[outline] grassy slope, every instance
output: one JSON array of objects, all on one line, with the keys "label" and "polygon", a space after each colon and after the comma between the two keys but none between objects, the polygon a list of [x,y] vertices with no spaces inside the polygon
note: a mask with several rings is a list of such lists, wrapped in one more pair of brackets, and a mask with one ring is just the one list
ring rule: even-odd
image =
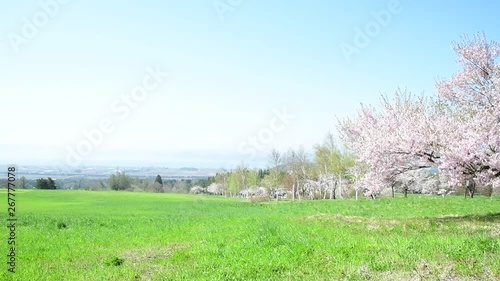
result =
[{"label": "grassy slope", "polygon": [[[419,197],[372,200],[320,201],[253,203],[216,197],[188,195],[140,193],[71,191],[17,191],[17,222],[17,272],[13,275],[19,280],[280,280],[366,280],[446,278],[488,280],[500,279],[500,198],[484,198],[464,199],[460,197]],[[119,266],[106,265],[113,257],[124,258],[124,263]],[[13,276],[5,268],[0,274],[7,281]],[[1,247],[3,253],[8,254],[5,241]],[[1,212],[0,219],[6,222],[6,212]],[[3,189],[0,196],[7,196]]]}]

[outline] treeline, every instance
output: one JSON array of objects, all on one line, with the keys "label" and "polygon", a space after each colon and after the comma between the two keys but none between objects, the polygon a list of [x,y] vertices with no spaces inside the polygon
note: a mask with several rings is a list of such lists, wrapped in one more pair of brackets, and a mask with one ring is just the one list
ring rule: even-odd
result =
[{"label": "treeline", "polygon": [[154,192],[161,193],[165,192],[174,193],[189,193],[190,189],[195,186],[209,186],[214,180],[212,176],[207,179],[163,179],[159,174],[153,179],[134,178],[124,173],[118,172],[115,174],[111,175],[107,181],[100,180],[98,185],[94,184],[82,189],[95,190],[112,190],[121,191],[144,192]]},{"label": "treeline", "polygon": [[[155,178],[138,178],[132,177],[125,173],[118,172],[105,179],[85,178],[81,177],[77,178],[66,178],[56,179],[57,183],[58,189],[85,190],[99,191],[102,190],[114,190],[134,192],[163,192],[184,193],[188,193],[193,186],[209,186],[213,181],[213,177],[209,177],[208,179],[163,179],[159,185],[157,179],[160,175]],[[31,185],[27,188],[33,188],[35,185]],[[28,182],[32,182],[30,179]]]},{"label": "treeline", "polygon": [[278,199],[282,198],[299,199],[305,198],[310,199],[331,199],[342,198],[353,193],[357,196],[357,190],[353,184],[356,179],[356,172],[354,157],[348,150],[338,147],[332,134],[328,134],[323,143],[315,146],[312,159],[305,152],[303,148],[293,149],[283,152],[272,150],[268,159],[268,167],[264,169],[250,169],[244,163],[230,171],[222,171],[215,176],[209,186],[195,186],[191,189],[191,193],[204,193],[234,197],[250,198],[254,197],[273,198]]},{"label": "treeline", "polygon": [[[95,191],[104,190],[119,190],[141,192],[163,192],[188,193],[193,186],[201,186],[206,187],[215,181],[213,177],[202,179],[167,179],[163,180],[163,184],[159,186],[155,181],[155,178],[137,178],[131,177],[124,173],[116,173],[107,179],[85,178],[81,177],[59,178],[27,179],[25,176],[17,178],[15,184],[18,189],[53,189],[76,190],[91,190]],[[0,189],[7,186],[7,179],[0,179]]]},{"label": "treeline", "polygon": [[[16,179],[15,183],[15,188],[18,189],[34,189],[32,188],[41,189],[57,189],[56,181],[50,177],[46,178],[34,179],[27,179],[27,178],[23,176],[21,177]],[[7,185],[7,179],[0,179],[0,187],[6,187]]]},{"label": "treeline", "polygon": [[[109,190],[139,192],[166,192],[220,195],[229,197],[252,198],[257,200],[284,199],[328,199],[357,198],[366,194],[367,188],[360,179],[366,174],[366,167],[359,163],[350,151],[337,144],[333,135],[329,132],[321,144],[314,146],[312,155],[308,155],[303,148],[282,151],[272,150],[268,157],[267,168],[254,169],[250,168],[243,163],[231,170],[221,169],[216,175],[203,179],[163,179],[160,174],[153,178],[134,178],[122,172],[118,172],[105,179],[75,178],[47,179],[29,180],[24,177],[18,178],[16,188],[64,189],[103,190]],[[450,188],[442,178],[443,175],[431,170],[423,170],[412,173],[407,173],[395,179],[394,183],[384,191],[387,196],[396,193],[410,193],[447,195],[461,192],[463,188]],[[478,190],[480,194],[491,195],[493,190],[484,188]]]},{"label": "treeline", "polygon": [[[244,163],[230,171],[222,171],[207,180],[204,185],[196,185],[191,188],[190,193],[220,195],[229,197],[250,198],[261,200],[286,198],[291,200],[300,199],[329,199],[358,198],[365,195],[375,198],[372,194],[368,193],[369,189],[361,179],[367,173],[367,167],[357,161],[356,157],[349,150],[337,145],[334,136],[329,132],[321,144],[314,146],[314,154],[310,156],[306,154],[303,148],[281,152],[273,149],[268,157],[268,167],[264,169],[250,169]],[[390,187],[379,194],[395,197],[395,193],[411,194],[423,194],[448,195],[463,193],[464,186],[450,187],[443,174],[438,173],[436,169],[424,169],[417,171],[405,173],[395,178]],[[489,187],[478,187],[477,192],[482,195],[491,196],[495,191]]]}]

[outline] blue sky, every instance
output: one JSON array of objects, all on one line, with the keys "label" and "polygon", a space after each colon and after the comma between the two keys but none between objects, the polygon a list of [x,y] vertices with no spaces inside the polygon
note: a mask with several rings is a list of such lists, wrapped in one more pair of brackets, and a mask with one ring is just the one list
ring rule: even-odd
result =
[{"label": "blue sky", "polygon": [[[72,164],[193,166],[204,167],[221,167],[243,161],[253,166],[264,166],[270,148],[284,149],[302,146],[307,150],[320,141],[329,130],[335,133],[336,118],[354,116],[361,103],[377,104],[381,93],[393,94],[399,86],[415,93],[433,94],[435,79],[451,76],[458,69],[450,44],[462,35],[484,31],[491,40],[500,40],[498,12],[500,5],[494,1],[268,1],[261,0],[135,1],[88,1],[25,0],[0,2],[0,92],[4,101],[0,116],[3,129],[0,140],[0,163],[35,164],[53,163]],[[140,101],[130,106],[126,118],[116,110],[123,95],[129,95],[149,75],[148,68],[169,74]],[[92,145],[82,132],[96,130],[104,119],[110,121],[113,128]],[[368,43],[356,46],[357,31],[368,32]],[[346,58],[342,46],[357,47],[356,53]],[[276,116],[276,111],[294,115],[284,122]],[[38,31],[25,33],[31,23]],[[257,146],[248,138],[257,138]]]}]

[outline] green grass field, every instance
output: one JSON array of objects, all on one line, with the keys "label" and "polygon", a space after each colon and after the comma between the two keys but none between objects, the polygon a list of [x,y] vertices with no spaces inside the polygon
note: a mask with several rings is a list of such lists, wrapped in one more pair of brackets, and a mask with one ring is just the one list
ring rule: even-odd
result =
[{"label": "green grass field", "polygon": [[[246,201],[197,195],[110,192],[17,190],[16,194],[17,214],[17,256],[16,273],[8,273],[7,257],[8,251],[7,238],[9,234],[7,227],[3,232],[2,255],[4,259],[1,280],[369,280],[500,280],[500,198],[478,198],[413,196],[409,198],[366,200],[351,200],[253,203]],[[7,200],[4,200],[5,209],[0,215],[1,220],[7,225]],[[3,188],[0,195],[7,197]]]}]

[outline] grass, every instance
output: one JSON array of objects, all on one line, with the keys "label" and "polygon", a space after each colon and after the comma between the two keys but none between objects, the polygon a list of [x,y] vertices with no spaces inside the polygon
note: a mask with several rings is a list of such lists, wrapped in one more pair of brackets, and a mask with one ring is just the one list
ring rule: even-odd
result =
[{"label": "grass", "polygon": [[[16,194],[17,214],[17,266],[15,274],[9,273],[6,262],[0,276],[2,280],[437,280],[500,280],[500,198],[478,198],[413,196],[409,198],[392,198],[372,200],[352,200],[252,203],[247,201],[198,195],[111,192],[18,190]],[[1,248],[6,261],[8,246],[5,238]],[[2,211],[0,219],[6,222],[7,214]],[[6,191],[2,189],[1,194],[6,197]]]}]

